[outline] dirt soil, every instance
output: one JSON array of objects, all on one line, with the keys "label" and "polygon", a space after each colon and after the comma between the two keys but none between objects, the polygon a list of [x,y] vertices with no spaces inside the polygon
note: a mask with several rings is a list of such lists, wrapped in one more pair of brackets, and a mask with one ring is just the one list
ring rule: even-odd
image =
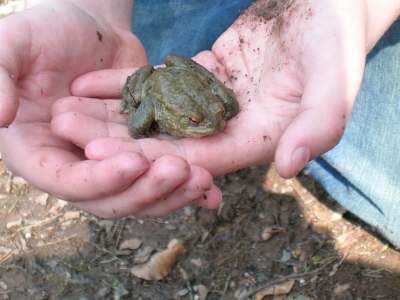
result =
[{"label": "dirt soil", "polygon": [[[335,203],[309,175],[302,174],[296,179],[284,180],[277,175],[273,165],[254,167],[216,178],[215,181],[223,190],[223,203],[218,210],[211,211],[200,208],[188,207],[162,218],[137,219],[132,217],[117,221],[103,220],[75,209],[69,204],[46,194],[32,187],[21,178],[10,173],[0,164],[0,298],[9,299],[234,299],[244,299],[245,293],[278,279],[285,281],[296,273],[307,272],[295,279],[293,287],[281,290],[282,295],[247,298],[257,299],[400,299],[400,253],[374,234],[372,230]],[[129,272],[142,251],[164,249],[172,239],[179,239],[186,249],[165,279],[157,281],[149,281],[137,278]],[[123,242],[138,239],[142,245],[137,249],[119,249]]]}]

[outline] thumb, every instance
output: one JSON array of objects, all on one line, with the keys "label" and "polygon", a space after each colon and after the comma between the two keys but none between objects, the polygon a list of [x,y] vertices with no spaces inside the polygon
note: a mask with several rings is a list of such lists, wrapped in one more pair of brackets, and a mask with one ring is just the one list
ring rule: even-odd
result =
[{"label": "thumb", "polygon": [[309,161],[330,150],[338,144],[344,132],[346,124],[350,116],[361,82],[363,71],[363,62],[358,65],[358,72],[351,72],[352,76],[348,76],[349,72],[338,72],[326,70],[320,72],[316,72],[307,80],[302,97],[299,112],[297,116],[284,132],[278,144],[275,156],[276,167],[279,174],[284,178],[290,178],[296,176],[305,165]]},{"label": "thumb", "polygon": [[298,116],[287,129],[279,141],[275,156],[275,162],[278,173],[284,178],[291,178],[297,175],[305,165],[306,163],[333,148],[339,141],[344,131],[345,124],[347,119],[343,113],[342,117],[334,115],[329,112],[322,112],[315,109],[308,109],[301,112]]}]

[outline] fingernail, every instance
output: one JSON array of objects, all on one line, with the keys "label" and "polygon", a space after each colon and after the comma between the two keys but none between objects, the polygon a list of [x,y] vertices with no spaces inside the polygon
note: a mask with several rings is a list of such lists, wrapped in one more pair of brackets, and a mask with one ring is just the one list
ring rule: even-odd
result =
[{"label": "fingernail", "polygon": [[184,196],[187,200],[192,202],[196,200],[203,195],[205,201],[207,197],[206,195],[208,190],[209,192],[210,188],[204,189],[203,187],[200,191],[199,189],[193,190],[185,190],[184,195]]},{"label": "fingernail", "polygon": [[310,151],[307,147],[303,146],[301,147],[300,147],[293,152],[292,159],[292,172],[296,174],[298,174],[301,170],[308,162],[311,156],[311,152]]}]

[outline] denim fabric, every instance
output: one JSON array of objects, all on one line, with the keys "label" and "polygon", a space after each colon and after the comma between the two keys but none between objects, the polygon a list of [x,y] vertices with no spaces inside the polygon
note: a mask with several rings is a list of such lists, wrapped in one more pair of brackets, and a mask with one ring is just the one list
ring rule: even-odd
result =
[{"label": "denim fabric", "polygon": [[394,23],[370,53],[367,58],[366,68],[361,88],[358,95],[356,103],[341,142],[332,150],[311,162],[307,166],[311,173],[333,198],[355,215],[374,227],[394,245],[400,247],[400,116],[400,23]]},{"label": "denim fabric", "polygon": [[133,32],[142,42],[147,52],[151,64],[155,65],[163,63],[163,58],[168,54],[180,54],[191,57],[203,50],[210,50],[215,41],[234,21],[239,15],[239,11],[247,8],[254,0],[162,0],[135,0],[133,14]]}]

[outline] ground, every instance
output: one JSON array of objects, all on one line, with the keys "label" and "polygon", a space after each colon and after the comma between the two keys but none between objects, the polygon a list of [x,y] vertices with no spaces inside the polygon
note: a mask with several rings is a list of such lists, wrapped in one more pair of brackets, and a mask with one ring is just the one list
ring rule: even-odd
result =
[{"label": "ground", "polygon": [[[199,291],[208,290],[206,299],[243,299],[244,293],[276,279],[287,278],[296,273],[307,272],[294,280],[293,288],[286,288],[281,296],[264,296],[265,299],[400,299],[400,254],[382,239],[374,234],[369,227],[352,216],[333,201],[311,177],[303,173],[293,180],[283,180],[277,175],[273,165],[254,167],[214,179],[223,192],[223,205],[215,211],[192,207],[187,207],[167,217],[142,219],[130,217],[119,221],[103,220],[76,210],[70,204],[43,193],[30,186],[21,178],[13,175],[1,164],[0,259],[0,294],[6,299],[149,299],[200,299]],[[155,251],[165,248],[172,239],[179,239],[186,249],[163,280],[151,281],[140,279],[131,274],[131,270],[141,253],[149,249]],[[133,245],[121,250],[122,243],[134,240],[142,242],[137,250]]]},{"label": "ground", "polygon": [[[142,219],[131,217],[116,221],[103,220],[75,209],[72,205],[35,189],[21,178],[12,174],[0,162],[0,299],[156,299],[299,299],[400,299],[400,253],[379,236],[367,225],[336,204],[310,176],[303,172],[296,179],[284,180],[277,175],[273,164],[249,168],[216,178],[215,182],[223,192],[223,203],[215,212],[189,206],[167,217]],[[170,271],[162,280],[141,280],[132,274],[132,268],[149,258],[144,252],[153,255],[166,248],[170,241],[176,238],[186,250],[178,256]],[[278,282],[272,293],[279,294],[274,296],[265,292],[267,283]],[[264,291],[267,295],[263,297],[256,289]],[[147,264],[151,272],[157,268]],[[13,5],[20,1],[9,1]]]}]

